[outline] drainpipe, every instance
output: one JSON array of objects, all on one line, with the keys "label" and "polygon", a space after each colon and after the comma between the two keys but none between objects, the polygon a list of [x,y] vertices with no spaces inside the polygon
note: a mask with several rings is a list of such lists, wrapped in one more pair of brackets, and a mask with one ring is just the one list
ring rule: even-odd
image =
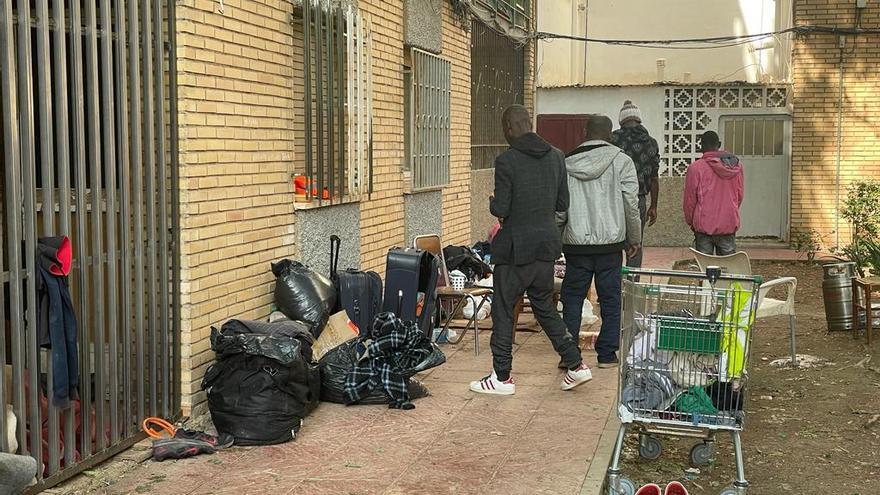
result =
[{"label": "drainpipe", "polygon": [[845,64],[844,51],[846,39],[842,34],[839,38],[839,69],[838,88],[839,92],[838,96],[837,129],[836,160],[836,189],[835,212],[835,222],[836,246],[840,247],[840,214],[841,192],[841,172],[842,138],[843,113],[844,91],[844,78]]}]

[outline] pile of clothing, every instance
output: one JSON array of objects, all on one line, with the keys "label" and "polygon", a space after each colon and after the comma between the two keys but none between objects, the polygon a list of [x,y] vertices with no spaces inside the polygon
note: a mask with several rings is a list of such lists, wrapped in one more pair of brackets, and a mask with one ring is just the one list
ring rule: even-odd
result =
[{"label": "pile of clothing", "polygon": [[[733,315],[717,322],[715,316],[696,318],[687,310],[636,316],[633,334],[626,358],[621,404],[630,412],[659,413],[661,418],[695,422],[717,422],[732,418],[739,418],[743,409],[743,386],[745,382],[745,363],[744,354],[751,322],[747,301],[736,295],[735,291],[724,314]],[[676,346],[671,346],[660,337],[664,323],[669,321],[706,324],[720,332],[718,350],[707,349],[701,352],[680,348],[698,344],[682,345],[680,334]],[[695,328],[686,338],[700,338],[699,332],[708,331]]]},{"label": "pile of clothing", "polygon": [[413,409],[407,380],[417,373],[440,365],[445,362],[445,356],[424,334],[414,322],[404,322],[392,313],[381,313],[374,321],[369,335],[359,341],[357,348],[357,363],[348,373],[344,388],[348,404],[354,404],[371,395],[377,390],[383,391],[389,401],[389,408],[400,409]]}]

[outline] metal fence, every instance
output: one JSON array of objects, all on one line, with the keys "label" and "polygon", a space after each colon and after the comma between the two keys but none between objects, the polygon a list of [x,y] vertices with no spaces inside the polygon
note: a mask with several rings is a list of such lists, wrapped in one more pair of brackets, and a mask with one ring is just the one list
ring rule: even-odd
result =
[{"label": "metal fence", "polygon": [[412,173],[412,186],[414,190],[438,187],[448,184],[450,179],[451,91],[451,63],[435,55],[416,49],[412,49],[412,81],[408,94],[411,99],[408,106],[410,113],[410,127],[404,132],[410,132],[409,162]]},{"label": "metal fence", "polygon": [[496,156],[507,148],[500,122],[501,115],[506,107],[512,104],[522,104],[524,100],[525,68],[525,50],[509,39],[479,21],[473,20],[471,35],[472,43],[471,47],[472,79],[471,99],[472,103],[471,124],[472,168],[477,169],[492,168]]},{"label": "metal fence", "polygon": [[[51,486],[124,449],[140,438],[138,424],[147,415],[178,416],[180,409],[178,209],[176,71],[173,0],[0,0],[0,65],[4,172],[0,189],[0,322],[0,355],[4,373],[11,374],[11,389],[0,379],[0,450],[31,455],[42,464],[38,488]],[[62,409],[53,402],[54,369],[60,348],[44,348],[38,326],[38,239],[66,235],[72,240],[73,262],[68,281],[77,322],[78,398]],[[10,419],[17,423],[13,439],[5,436]]]}]

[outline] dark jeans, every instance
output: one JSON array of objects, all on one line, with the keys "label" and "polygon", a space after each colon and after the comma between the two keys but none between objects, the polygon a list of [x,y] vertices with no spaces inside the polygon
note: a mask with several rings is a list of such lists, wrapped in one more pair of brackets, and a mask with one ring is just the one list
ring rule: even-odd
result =
[{"label": "dark jeans", "polygon": [[709,235],[695,232],[695,249],[703,254],[722,256],[733,254],[736,252],[736,243],[735,234],[721,235]]},{"label": "dark jeans", "polygon": [[580,330],[583,304],[589,287],[595,277],[602,322],[596,346],[599,362],[613,361],[619,346],[621,311],[621,272],[623,257],[621,252],[608,254],[586,255],[566,255],[566,271],[561,290],[561,299],[563,306],[563,318],[571,335],[577,340]]},{"label": "dark jeans", "polygon": [[499,380],[505,381],[509,376],[512,363],[512,347],[514,327],[513,315],[515,305],[520,297],[527,292],[534,315],[551,342],[554,349],[562,358],[563,363],[571,369],[581,363],[581,357],[576,338],[573,341],[553,303],[554,277],[554,263],[538,261],[527,265],[496,265],[493,272],[494,286],[494,293],[491,311],[493,327],[490,343],[493,356],[493,366]]},{"label": "dark jeans", "polygon": [[[647,222],[647,203],[648,195],[639,195],[638,200],[641,222],[641,229],[642,237],[644,240],[644,233]],[[642,268],[644,246],[642,246],[633,257],[627,256],[626,262],[626,266],[634,268]]]}]

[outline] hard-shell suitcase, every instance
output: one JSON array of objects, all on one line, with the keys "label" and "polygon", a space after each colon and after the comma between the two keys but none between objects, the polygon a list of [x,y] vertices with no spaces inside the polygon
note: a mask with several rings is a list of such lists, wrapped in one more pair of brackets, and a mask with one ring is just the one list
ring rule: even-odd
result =
[{"label": "hard-shell suitcase", "polygon": [[345,310],[350,320],[358,326],[362,335],[370,329],[373,319],[381,311],[382,303],[382,278],[374,271],[365,272],[350,268],[340,272],[337,268],[339,255],[340,239],[334,235],[331,239],[331,276],[337,288],[337,311]]},{"label": "hard-shell suitcase", "polygon": [[441,269],[439,258],[425,251],[412,248],[394,248],[389,251],[387,256],[383,312],[394,312],[404,321],[415,321],[429,339],[433,332],[437,282]]}]

